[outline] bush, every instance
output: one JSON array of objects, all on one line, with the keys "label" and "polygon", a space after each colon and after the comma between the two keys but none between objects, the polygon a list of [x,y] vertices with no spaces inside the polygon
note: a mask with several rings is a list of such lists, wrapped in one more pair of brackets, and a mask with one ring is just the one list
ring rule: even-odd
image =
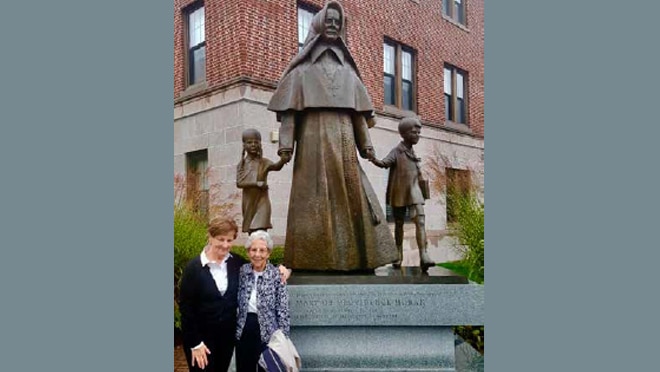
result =
[{"label": "bush", "polygon": [[469,273],[468,277],[479,283],[484,283],[484,207],[474,193],[470,193],[466,195],[453,195],[455,208],[456,222],[452,227],[453,232],[459,240],[460,245],[457,247],[461,252],[463,256],[463,261],[468,267]]},{"label": "bush", "polygon": [[207,223],[203,217],[185,204],[181,204],[174,207],[174,320],[175,328],[180,329],[180,315],[178,306],[180,283],[184,268],[191,259],[200,254],[201,250],[207,243]]},{"label": "bush", "polygon": [[484,352],[484,326],[471,326],[467,325],[465,326],[458,326],[454,327],[454,332],[462,338],[483,356]]}]

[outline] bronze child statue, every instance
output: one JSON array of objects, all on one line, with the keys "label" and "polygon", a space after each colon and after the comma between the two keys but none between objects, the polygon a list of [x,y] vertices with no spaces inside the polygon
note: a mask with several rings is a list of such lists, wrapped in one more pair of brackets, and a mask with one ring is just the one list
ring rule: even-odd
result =
[{"label": "bronze child statue", "polygon": [[375,158],[369,159],[378,167],[390,169],[386,196],[386,201],[392,208],[395,221],[395,241],[399,257],[398,261],[394,263],[394,267],[400,267],[402,259],[403,228],[406,211],[410,211],[410,216],[416,226],[416,239],[420,257],[420,266],[424,272],[430,267],[435,265],[428,255],[425,227],[425,218],[424,207],[425,199],[429,198],[428,182],[424,179],[419,166],[420,160],[413,151],[413,145],[418,144],[421,127],[421,123],[419,119],[410,117],[402,119],[397,129],[403,139],[382,161]]},{"label": "bronze child statue", "polygon": [[242,232],[251,233],[257,230],[266,230],[272,228],[271,219],[271,206],[268,193],[267,176],[269,171],[279,171],[286,162],[282,159],[275,163],[268,159],[262,157],[261,134],[255,129],[247,129],[242,133],[243,149],[242,156],[237,168],[237,187],[243,189],[242,202],[242,213],[243,217]]}]

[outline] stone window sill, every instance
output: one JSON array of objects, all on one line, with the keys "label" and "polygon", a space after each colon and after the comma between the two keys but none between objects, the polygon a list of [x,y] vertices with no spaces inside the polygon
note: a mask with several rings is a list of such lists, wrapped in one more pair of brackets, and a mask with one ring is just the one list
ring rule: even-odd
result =
[{"label": "stone window sill", "polygon": [[442,16],[443,19],[449,22],[463,30],[467,32],[471,32],[470,31],[465,25],[458,22],[452,18],[448,16],[443,13]]},{"label": "stone window sill", "polygon": [[453,122],[448,120],[444,122],[444,126],[449,129],[459,132],[472,135],[473,133],[469,126],[466,124]]},{"label": "stone window sill", "polygon": [[184,98],[192,96],[201,92],[207,89],[207,85],[206,80],[202,82],[188,86],[186,89],[179,94],[179,98]]},{"label": "stone window sill", "polygon": [[413,116],[417,116],[417,113],[413,111],[400,109],[394,106],[387,105],[383,105],[383,112],[389,116],[391,116],[397,118],[401,118]]}]

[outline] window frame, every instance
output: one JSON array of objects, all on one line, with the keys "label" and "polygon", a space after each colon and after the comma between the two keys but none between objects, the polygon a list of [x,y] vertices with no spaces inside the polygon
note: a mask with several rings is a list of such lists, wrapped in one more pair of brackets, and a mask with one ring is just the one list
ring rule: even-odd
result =
[{"label": "window frame", "polygon": [[[382,71],[383,80],[382,84],[383,90],[383,103],[384,107],[390,107],[408,112],[417,112],[417,54],[415,49],[386,37],[383,42],[382,53],[383,68]],[[410,68],[411,80],[407,80],[411,85],[410,93],[411,97],[411,108],[403,108],[403,87],[404,83],[403,68],[403,52],[409,53],[411,57]],[[394,75],[385,72],[385,47],[386,45],[394,48]],[[385,102],[385,76],[393,77],[394,85],[394,104]]]},{"label": "window frame", "polygon": [[308,25],[308,32],[311,25],[311,21],[316,14],[320,11],[320,8],[303,2],[297,2],[297,27],[298,39],[297,43],[298,47],[298,52],[302,51],[302,48],[307,35],[300,35],[299,30],[300,32],[300,9],[312,15],[312,18],[310,18],[310,25]]},{"label": "window frame", "polygon": [[[383,101],[384,105],[396,106],[397,100],[396,95],[397,97],[396,80],[397,82],[396,73],[396,46],[386,42],[384,42],[383,47]],[[392,59],[391,63],[393,68],[391,73],[386,71],[386,60],[385,62],[386,55],[385,51],[386,47],[390,47],[392,51]],[[390,95],[393,100],[391,103],[386,101],[387,94],[387,90],[384,83],[388,77],[391,82]]]},{"label": "window frame", "polygon": [[209,196],[210,192],[209,175],[209,164],[208,149],[203,149],[185,153],[186,175],[186,199],[194,209],[203,215],[208,216],[209,210]]},{"label": "window frame", "polygon": [[[186,86],[189,87],[198,85],[206,82],[206,64],[207,60],[206,55],[206,13],[204,1],[197,1],[183,9],[184,27],[185,66]],[[200,9],[203,9],[203,16],[202,20],[204,25],[203,34],[204,41],[198,43],[193,46],[190,39],[191,29],[191,15]],[[196,81],[195,71],[194,56],[195,52],[203,48],[204,50],[204,71],[202,76]]]},{"label": "window frame", "polygon": [[[466,0],[442,0],[442,14],[450,19],[455,22],[463,26],[467,26]],[[458,17],[462,14],[461,18]],[[460,3],[460,6],[456,3]],[[458,12],[460,8],[461,12]]]},{"label": "window frame", "polygon": [[[445,63],[443,67],[443,92],[445,115],[445,121],[458,124],[469,126],[468,83],[468,72],[450,64]],[[457,75],[461,75],[462,81],[462,98],[458,98],[458,82]],[[463,106],[463,122],[458,117],[457,119],[458,113],[459,100],[462,100]],[[448,93],[446,88],[447,76],[447,71],[450,71],[451,87],[450,86],[451,91]],[[448,107],[447,102],[448,95],[451,106]]]}]

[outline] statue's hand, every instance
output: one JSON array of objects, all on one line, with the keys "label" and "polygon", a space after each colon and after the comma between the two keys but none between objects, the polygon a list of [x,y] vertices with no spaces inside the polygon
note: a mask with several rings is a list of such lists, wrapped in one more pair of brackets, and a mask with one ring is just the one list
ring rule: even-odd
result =
[{"label": "statue's hand", "polygon": [[369,160],[372,161],[376,158],[375,150],[372,148],[367,148],[364,150],[364,154],[363,156],[364,158]]},{"label": "statue's hand", "polygon": [[292,152],[288,150],[285,150],[280,152],[280,157],[284,163],[287,163],[291,161],[292,156]]},{"label": "statue's hand", "polygon": [[366,119],[366,120],[368,128],[372,128],[376,125],[375,117],[373,116]]}]

